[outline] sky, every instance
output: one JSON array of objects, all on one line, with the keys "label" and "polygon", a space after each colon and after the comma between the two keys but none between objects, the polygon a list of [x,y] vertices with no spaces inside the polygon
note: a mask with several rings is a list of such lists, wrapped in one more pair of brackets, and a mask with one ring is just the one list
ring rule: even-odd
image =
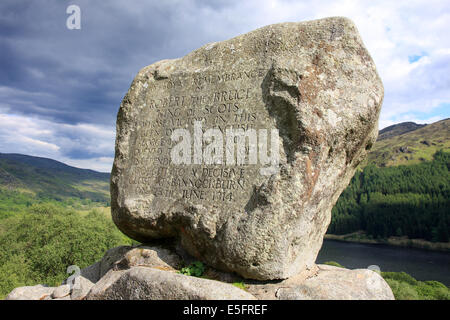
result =
[{"label": "sky", "polygon": [[[55,0],[1,0],[0,8],[0,153],[18,153],[51,158],[78,167],[110,172],[114,158],[115,124],[118,108],[134,77],[141,68],[160,60],[181,57],[207,43],[225,40],[269,24],[310,20],[332,16],[346,16],[354,21],[376,65],[386,91],[379,124],[380,129],[399,122],[431,123],[450,116],[450,1],[390,1],[370,1],[332,0],[328,1],[272,0],[196,0],[146,0],[79,0],[75,1]],[[66,13],[68,5],[78,5],[81,12],[81,29],[67,29],[66,22],[70,15]]]}]

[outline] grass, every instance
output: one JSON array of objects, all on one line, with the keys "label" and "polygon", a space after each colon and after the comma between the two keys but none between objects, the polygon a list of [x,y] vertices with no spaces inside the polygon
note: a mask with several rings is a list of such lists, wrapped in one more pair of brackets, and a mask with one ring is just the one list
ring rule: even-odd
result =
[{"label": "grass", "polygon": [[233,282],[232,285],[238,288],[246,291],[247,289],[247,288],[244,282],[240,281],[242,282]]},{"label": "grass", "polygon": [[73,185],[74,188],[82,192],[99,193],[101,193],[108,197],[110,196],[109,185],[109,181],[95,180],[85,180],[80,182]]},{"label": "grass", "polygon": [[342,268],[346,268],[337,262],[333,261],[327,261],[329,262],[324,262],[325,265],[328,265],[337,267]]},{"label": "grass", "polygon": [[89,214],[92,210],[95,210],[100,213],[105,217],[109,219],[111,219],[111,208],[109,207],[97,206],[99,207],[94,207],[81,210],[77,210],[77,211],[80,215],[85,216]]},{"label": "grass", "polygon": [[381,272],[382,277],[384,278],[391,288],[396,299],[399,300],[450,300],[450,289],[443,284],[437,281],[419,281],[404,272]]}]

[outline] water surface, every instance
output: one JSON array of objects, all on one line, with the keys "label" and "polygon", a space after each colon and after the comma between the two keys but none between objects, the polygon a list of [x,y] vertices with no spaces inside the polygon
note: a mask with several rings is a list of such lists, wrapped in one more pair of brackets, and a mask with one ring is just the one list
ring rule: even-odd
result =
[{"label": "water surface", "polygon": [[335,261],[350,269],[361,268],[366,268],[371,265],[378,265],[382,271],[403,271],[409,274],[418,280],[436,280],[450,287],[450,253],[444,252],[431,251],[420,249],[398,247],[380,244],[363,244],[337,241],[333,240],[325,240],[316,261],[318,263],[322,263],[328,261]]}]

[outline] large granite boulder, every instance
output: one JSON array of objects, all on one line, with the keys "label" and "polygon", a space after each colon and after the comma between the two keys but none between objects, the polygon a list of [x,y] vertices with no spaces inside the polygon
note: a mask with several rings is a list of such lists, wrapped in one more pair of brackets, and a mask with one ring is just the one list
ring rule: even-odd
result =
[{"label": "large granite boulder", "polygon": [[260,279],[284,279],[312,268],[331,218],[331,209],[376,139],[379,114],[383,98],[383,87],[374,64],[353,23],[346,18],[337,17],[312,21],[271,25],[223,42],[208,44],[179,59],[160,61],[141,69],[123,100],[118,114],[115,158],[111,178],[112,217],[119,229],[132,238],[144,242],[160,238],[179,238],[182,246],[196,258],[221,270],[235,272],[247,278]]}]

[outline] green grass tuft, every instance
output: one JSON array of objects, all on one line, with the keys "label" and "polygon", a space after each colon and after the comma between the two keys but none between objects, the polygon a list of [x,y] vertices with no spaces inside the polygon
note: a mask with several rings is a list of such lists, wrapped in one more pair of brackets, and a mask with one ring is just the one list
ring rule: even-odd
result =
[{"label": "green grass tuft", "polygon": [[188,266],[183,268],[178,272],[181,274],[182,274],[190,276],[201,277],[203,274],[205,270],[205,267],[203,263],[199,261],[196,261],[194,262]]},{"label": "green grass tuft", "polygon": [[337,262],[333,261],[327,261],[329,262],[324,262],[323,264],[337,267],[344,268],[346,268]]},{"label": "green grass tuft", "polygon": [[243,290],[246,290],[247,289],[245,284],[243,283],[245,282],[240,281],[242,282],[236,282],[232,283],[232,285]]}]

